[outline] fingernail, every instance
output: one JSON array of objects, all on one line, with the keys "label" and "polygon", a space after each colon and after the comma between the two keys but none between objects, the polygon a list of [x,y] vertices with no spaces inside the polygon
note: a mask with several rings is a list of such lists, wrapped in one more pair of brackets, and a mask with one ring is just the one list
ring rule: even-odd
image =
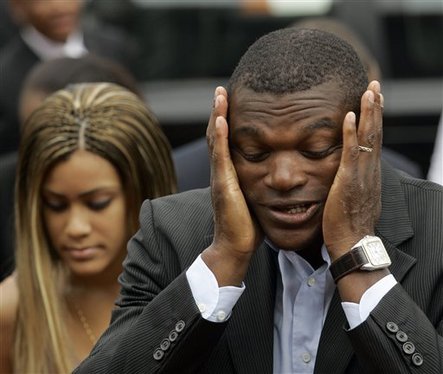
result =
[{"label": "fingernail", "polygon": [[221,127],[223,123],[222,120],[223,122],[223,117],[219,116],[216,119],[215,123],[216,127],[216,128],[220,128],[220,125]]},{"label": "fingernail", "polygon": [[356,116],[354,112],[348,112],[346,116],[348,121],[355,123],[356,119]]}]

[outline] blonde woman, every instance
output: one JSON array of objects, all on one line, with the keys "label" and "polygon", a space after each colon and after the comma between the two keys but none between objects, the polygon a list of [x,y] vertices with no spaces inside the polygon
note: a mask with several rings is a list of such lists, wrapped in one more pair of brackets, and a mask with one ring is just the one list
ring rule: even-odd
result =
[{"label": "blonde woman", "polygon": [[0,323],[1,333],[0,371],[22,373],[68,373],[87,355],[108,324],[115,299],[119,292],[118,278],[126,252],[126,242],[138,227],[138,212],[143,200],[176,192],[176,180],[168,142],[152,114],[138,97],[124,88],[113,84],[99,83],[74,85],[51,95],[25,122],[19,154],[15,202],[17,248],[15,273],[0,285]]}]

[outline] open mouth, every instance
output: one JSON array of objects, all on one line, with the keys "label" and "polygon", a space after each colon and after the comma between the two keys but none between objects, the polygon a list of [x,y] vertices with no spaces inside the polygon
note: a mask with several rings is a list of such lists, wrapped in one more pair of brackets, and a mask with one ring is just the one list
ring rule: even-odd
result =
[{"label": "open mouth", "polygon": [[279,224],[290,225],[300,225],[304,224],[310,220],[314,216],[318,210],[320,206],[320,202],[305,202],[307,203],[290,204],[286,204],[270,205],[268,211],[270,215],[271,220]]},{"label": "open mouth", "polygon": [[289,214],[294,214],[305,213],[309,208],[313,204],[301,204],[297,205],[283,208],[277,208],[277,210],[283,211]]}]

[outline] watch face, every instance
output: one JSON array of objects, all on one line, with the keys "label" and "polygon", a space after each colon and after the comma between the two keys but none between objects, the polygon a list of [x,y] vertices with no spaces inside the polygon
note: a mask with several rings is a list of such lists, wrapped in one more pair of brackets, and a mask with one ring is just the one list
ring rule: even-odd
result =
[{"label": "watch face", "polygon": [[366,255],[372,266],[381,266],[381,265],[385,266],[391,264],[390,259],[381,241],[377,239],[375,240],[369,240],[363,244]]}]

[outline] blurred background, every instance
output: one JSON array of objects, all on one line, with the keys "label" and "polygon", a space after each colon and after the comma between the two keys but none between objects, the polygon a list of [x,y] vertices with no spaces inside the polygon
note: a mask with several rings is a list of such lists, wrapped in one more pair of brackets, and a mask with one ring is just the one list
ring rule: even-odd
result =
[{"label": "blurred background", "polygon": [[[176,0],[88,0],[86,4],[84,21],[100,30],[100,24],[107,23],[119,27],[138,45],[139,53],[134,71],[148,102],[158,117],[173,146],[177,147],[204,135],[212,100],[213,90],[217,85],[225,83],[240,57],[251,43],[267,32],[290,25],[299,20],[315,16],[327,16],[335,18],[350,26],[367,45],[380,64],[382,72],[382,88],[385,98],[384,144],[419,164],[424,176],[427,172],[442,108],[443,98],[443,0],[397,0],[393,1],[377,0],[356,1],[344,0],[279,1],[265,0],[202,0],[198,1]],[[7,31],[13,32],[4,20],[0,20],[0,30],[3,38],[7,38]]]}]

